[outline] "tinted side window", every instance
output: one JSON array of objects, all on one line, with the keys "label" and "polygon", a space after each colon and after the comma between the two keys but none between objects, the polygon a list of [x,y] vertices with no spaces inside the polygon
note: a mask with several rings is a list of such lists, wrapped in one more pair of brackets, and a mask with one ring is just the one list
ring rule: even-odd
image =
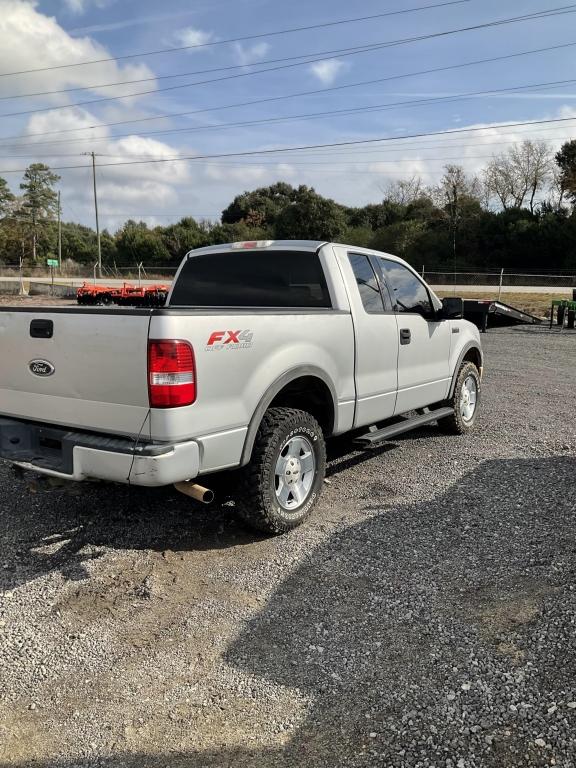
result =
[{"label": "tinted side window", "polygon": [[432,307],[427,289],[421,281],[409,270],[401,264],[381,258],[380,263],[391,292],[396,312],[423,313],[431,313]]},{"label": "tinted side window", "polygon": [[363,305],[367,313],[371,313],[384,312],[384,307],[377,279],[368,257],[363,254],[349,254],[349,258],[356,280]]},{"label": "tinted side window", "polygon": [[305,251],[256,250],[239,251],[192,256],[184,265],[175,285],[170,304],[176,306],[306,308],[332,307],[324,272],[317,253]]}]

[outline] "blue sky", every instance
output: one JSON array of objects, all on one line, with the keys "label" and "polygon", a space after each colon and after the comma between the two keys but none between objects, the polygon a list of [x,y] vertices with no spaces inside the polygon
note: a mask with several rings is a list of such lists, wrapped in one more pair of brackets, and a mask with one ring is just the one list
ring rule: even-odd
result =
[{"label": "blue sky", "polygon": [[[477,0],[407,14],[231,44],[212,44],[219,41],[281,29],[434,4],[434,0],[365,0],[354,5],[343,1],[213,0],[158,2],[127,0],[0,0],[0,73],[99,58],[114,58],[140,51],[199,43],[213,43],[201,49],[0,78],[0,97],[67,88],[81,88],[71,93],[1,100],[0,137],[17,137],[0,141],[0,169],[8,171],[38,160],[55,166],[86,164],[85,169],[61,171],[64,217],[92,223],[89,158],[81,152],[96,151],[103,223],[113,230],[129,216],[163,224],[184,214],[214,218],[236,193],[281,179],[312,185],[320,192],[350,205],[379,201],[389,181],[418,174],[429,184],[436,183],[446,162],[461,163],[469,173],[477,173],[491,155],[524,138],[546,139],[553,148],[572,135],[573,122],[537,128],[497,128],[500,123],[576,116],[573,85],[415,106],[305,120],[229,128],[216,128],[224,123],[263,120],[322,111],[339,110],[572,79],[576,46],[497,62],[332,91],[325,89],[576,41],[576,14],[451,35],[351,56],[329,56],[319,63],[164,92],[157,89],[202,79],[254,72],[262,61],[419,36],[558,7],[564,0],[528,0],[503,4],[494,0]],[[487,130],[467,135],[285,155],[111,167],[106,163],[187,155],[227,153],[457,129],[470,126],[487,126]],[[241,107],[217,109],[226,105],[312,90],[326,92]],[[76,102],[153,89],[149,95],[70,108]],[[192,76],[185,74],[220,67],[238,67],[228,72]],[[102,88],[106,83],[147,78],[144,83]],[[158,115],[194,111],[194,116],[148,120]],[[4,173],[16,191],[20,174]],[[10,117],[6,114],[28,110],[46,111]],[[120,125],[94,129],[85,127],[114,122]],[[181,73],[175,79],[154,79]]]}]

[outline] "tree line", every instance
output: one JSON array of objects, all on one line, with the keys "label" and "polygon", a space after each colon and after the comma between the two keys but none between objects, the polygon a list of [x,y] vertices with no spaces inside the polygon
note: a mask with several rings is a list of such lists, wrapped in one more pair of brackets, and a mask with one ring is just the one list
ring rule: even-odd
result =
[{"label": "tree line", "polygon": [[[171,225],[150,227],[143,221],[128,220],[116,232],[102,231],[101,242],[103,264],[111,268],[143,264],[148,269],[177,265],[187,251],[199,247],[240,240],[291,239],[333,240],[395,253],[418,267],[425,264],[427,270],[480,270],[497,266],[517,270],[576,270],[576,140],[571,140],[554,154],[544,142],[525,141],[492,158],[479,176],[469,176],[459,165],[446,165],[440,183],[429,188],[417,177],[394,181],[382,190],[382,201],[359,207],[346,206],[318,194],[313,188],[280,182],[240,194],[223,210],[219,223],[186,217]],[[37,163],[29,166],[20,185],[20,195],[13,194],[4,179],[0,178],[0,265],[18,263],[20,259],[29,266],[57,255],[58,176],[46,165]],[[92,228],[72,222],[61,222],[62,262],[93,265],[97,258],[96,233]]]}]

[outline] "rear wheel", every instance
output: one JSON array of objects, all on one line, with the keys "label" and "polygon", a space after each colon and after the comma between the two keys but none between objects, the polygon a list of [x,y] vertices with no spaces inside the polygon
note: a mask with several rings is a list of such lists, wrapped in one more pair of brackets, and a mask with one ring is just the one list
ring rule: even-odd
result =
[{"label": "rear wheel", "polygon": [[459,371],[456,382],[453,395],[445,404],[453,408],[454,413],[438,422],[441,429],[449,434],[464,434],[472,430],[474,426],[480,401],[481,385],[479,372],[476,366],[471,362],[464,362]]},{"label": "rear wheel", "polygon": [[270,408],[266,413],[258,430],[250,464],[243,470],[239,490],[238,507],[240,515],[252,528],[272,534],[284,533],[300,525],[310,514],[320,495],[325,474],[326,456],[325,442],[321,427],[308,412],[290,408]]}]

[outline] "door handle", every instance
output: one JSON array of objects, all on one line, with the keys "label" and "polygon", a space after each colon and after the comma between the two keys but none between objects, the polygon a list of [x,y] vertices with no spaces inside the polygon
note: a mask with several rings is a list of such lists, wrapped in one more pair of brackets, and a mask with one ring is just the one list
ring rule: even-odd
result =
[{"label": "door handle", "polygon": [[411,333],[410,329],[401,329],[400,332],[400,341],[401,345],[405,345],[410,344],[411,340]]}]

